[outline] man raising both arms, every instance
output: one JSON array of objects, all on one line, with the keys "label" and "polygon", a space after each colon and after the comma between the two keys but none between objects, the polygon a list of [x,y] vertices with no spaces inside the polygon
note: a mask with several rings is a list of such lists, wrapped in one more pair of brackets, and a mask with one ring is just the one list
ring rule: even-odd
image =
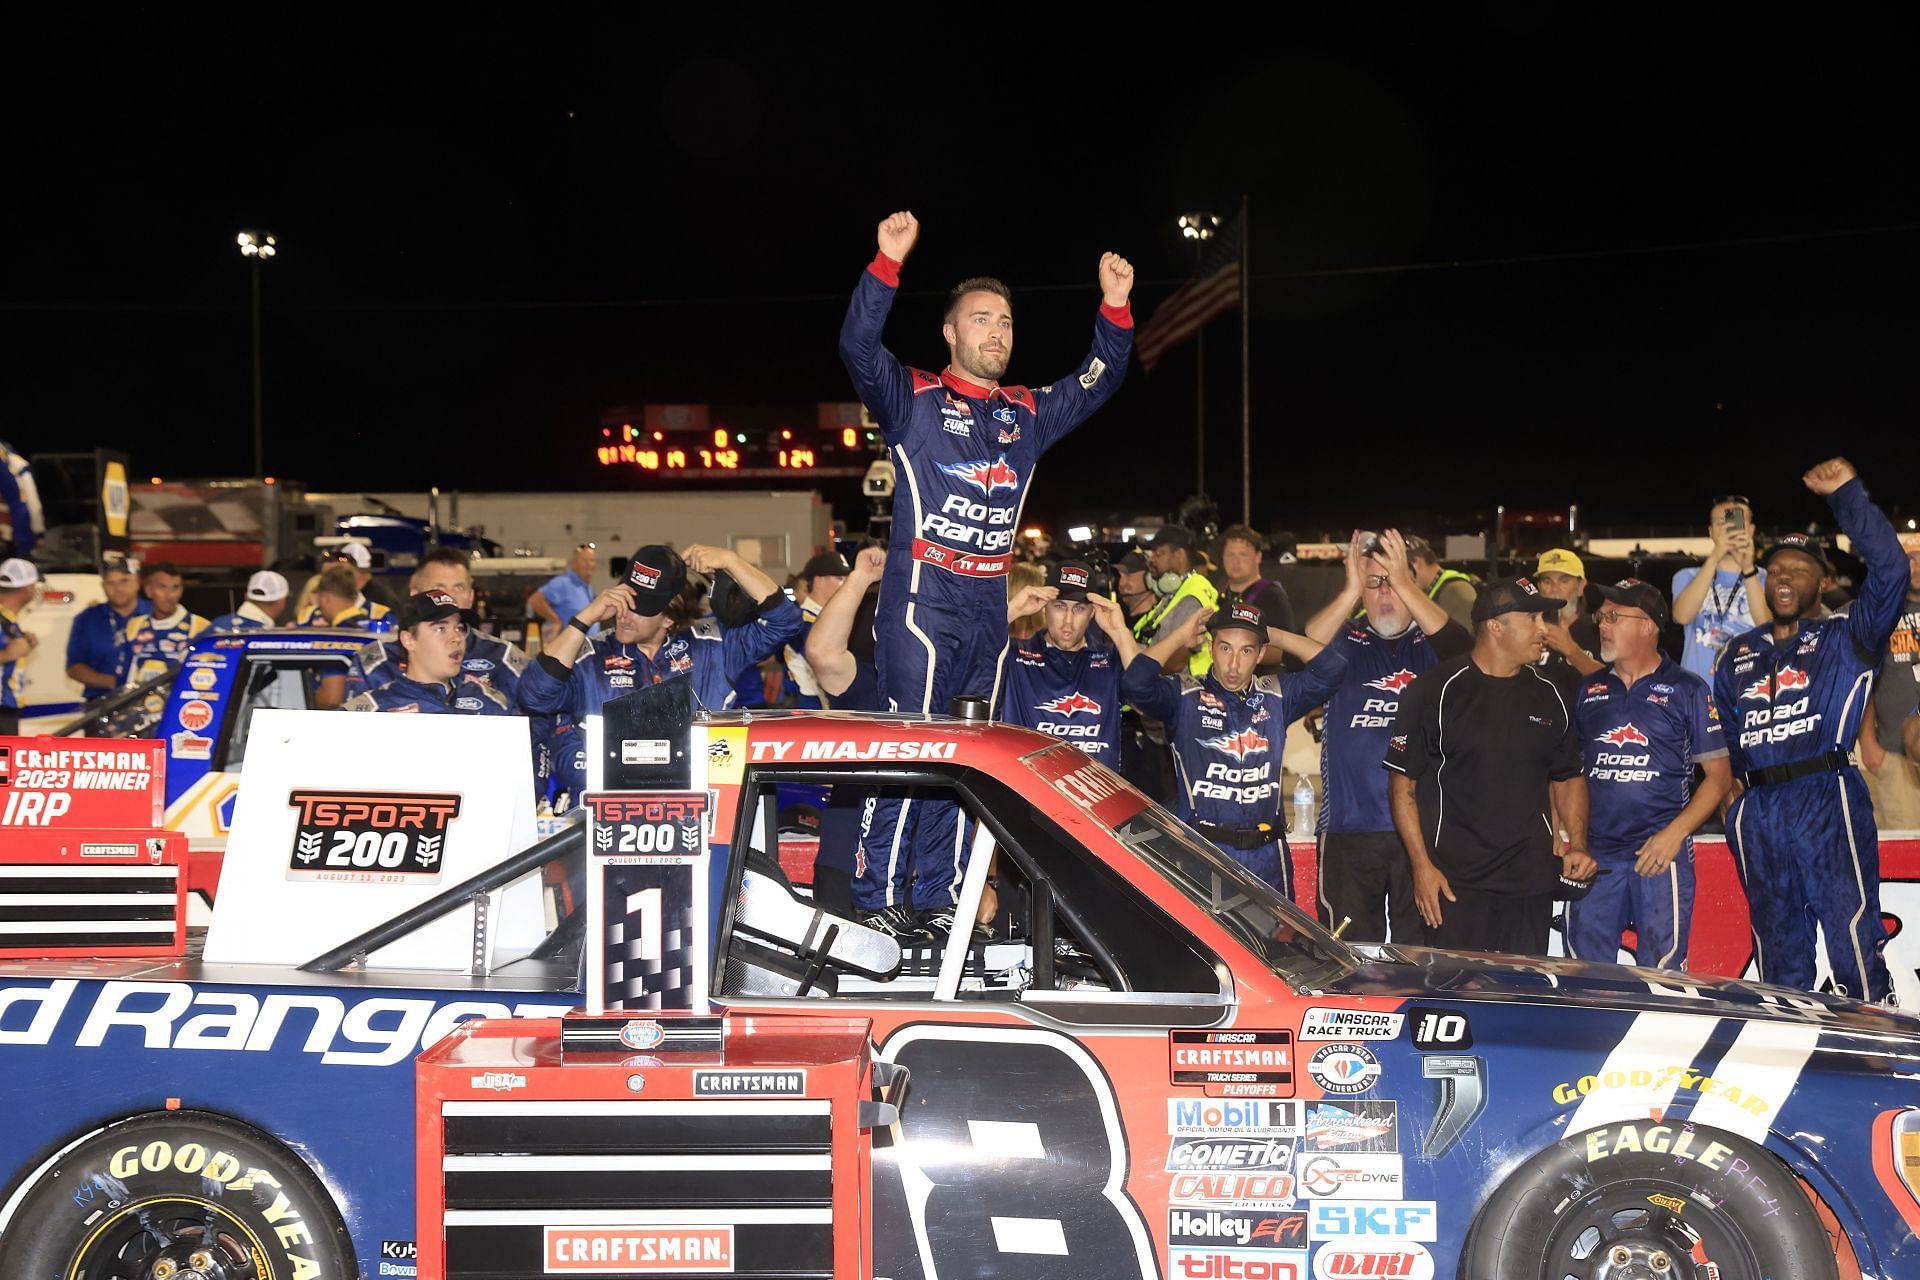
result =
[{"label": "man raising both arms", "polygon": [[[1092,350],[1073,371],[1039,389],[1001,384],[1014,345],[1010,293],[1000,281],[984,277],[963,281],[950,295],[943,328],[950,364],[939,374],[904,366],[882,345],[883,328],[898,287],[901,265],[915,246],[920,225],[911,213],[899,211],[878,225],[878,254],[859,280],[842,329],[839,348],[858,395],[879,424],[897,473],[890,545],[876,618],[876,663],[880,696],[888,709],[944,715],[957,695],[997,699],[1008,641],[1005,582],[1022,503],[1040,456],[1109,399],[1123,378],[1132,347],[1131,264],[1114,253],[1103,254],[1097,271],[1104,302],[1095,321]],[[951,909],[957,865],[950,846],[954,823],[950,805],[943,821],[935,806],[914,806],[922,831],[914,833],[910,900],[877,875],[855,889],[855,902],[869,917],[892,911],[900,931],[916,928],[915,913],[938,917]],[[868,835],[898,850],[908,832],[892,830],[898,812],[880,813]]]}]

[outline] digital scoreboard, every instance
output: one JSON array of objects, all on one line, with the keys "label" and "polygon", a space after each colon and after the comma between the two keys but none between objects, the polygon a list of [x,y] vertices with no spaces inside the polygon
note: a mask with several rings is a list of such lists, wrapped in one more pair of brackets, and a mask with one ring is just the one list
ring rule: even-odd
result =
[{"label": "digital scoreboard", "polygon": [[595,468],[603,472],[622,472],[637,479],[690,480],[789,479],[797,477],[860,478],[881,448],[878,428],[857,403],[818,403],[801,412],[768,406],[646,405],[603,416],[593,454]]}]

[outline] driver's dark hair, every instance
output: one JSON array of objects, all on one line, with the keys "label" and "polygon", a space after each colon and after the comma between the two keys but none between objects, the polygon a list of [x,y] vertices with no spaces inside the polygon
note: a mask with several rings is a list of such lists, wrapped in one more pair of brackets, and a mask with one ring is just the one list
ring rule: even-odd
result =
[{"label": "driver's dark hair", "polygon": [[472,557],[469,551],[452,547],[441,546],[428,551],[420,557],[416,574],[431,565],[442,564],[452,567],[464,567],[471,573],[472,565]]},{"label": "driver's dark hair", "polygon": [[1007,285],[997,278],[981,276],[964,279],[950,292],[944,314],[944,323],[953,323],[963,297],[973,292],[986,292],[1001,297],[1011,308],[1011,292]]}]

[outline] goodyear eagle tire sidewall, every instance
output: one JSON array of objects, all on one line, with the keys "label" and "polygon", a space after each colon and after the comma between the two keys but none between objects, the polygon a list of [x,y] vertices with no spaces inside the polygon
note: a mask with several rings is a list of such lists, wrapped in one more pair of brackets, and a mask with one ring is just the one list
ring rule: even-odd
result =
[{"label": "goodyear eagle tire sidewall", "polygon": [[105,1250],[130,1209],[176,1199],[214,1207],[258,1253],[262,1280],[354,1280],[359,1274],[350,1242],[331,1197],[303,1161],[269,1138],[241,1124],[208,1113],[178,1112],[132,1118],[84,1139],[45,1170],[23,1198],[0,1241],[0,1275],[28,1280],[66,1280],[80,1252]]},{"label": "goodyear eagle tire sidewall", "polygon": [[1527,1161],[1499,1186],[1478,1213],[1463,1252],[1459,1276],[1476,1280],[1540,1280],[1549,1273],[1544,1253],[1563,1217],[1594,1191],[1629,1182],[1667,1184],[1675,1197],[1686,1198],[1695,1186],[1722,1201],[1714,1214],[1722,1228],[1738,1230],[1762,1275],[1772,1280],[1837,1280],[1837,1267],[1829,1237],[1799,1182],[1771,1152],[1733,1134],[1693,1127],[1683,1122],[1662,1124],[1647,1120],[1614,1123],[1565,1138]]}]

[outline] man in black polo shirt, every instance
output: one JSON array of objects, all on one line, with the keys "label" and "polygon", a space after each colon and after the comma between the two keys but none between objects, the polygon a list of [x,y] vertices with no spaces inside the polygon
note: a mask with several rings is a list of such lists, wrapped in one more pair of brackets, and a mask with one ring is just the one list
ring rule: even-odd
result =
[{"label": "man in black polo shirt", "polygon": [[[1525,577],[1491,583],[1474,601],[1475,645],[1469,655],[1436,665],[1417,677],[1401,696],[1395,728],[1386,752],[1392,814],[1413,868],[1415,901],[1427,927],[1427,944],[1448,949],[1545,954],[1558,881],[1588,882],[1596,866],[1586,851],[1587,794],[1581,749],[1565,699],[1537,667],[1546,639],[1546,616],[1561,607]],[[1556,814],[1571,838],[1564,857],[1557,848],[1550,814]]]}]

